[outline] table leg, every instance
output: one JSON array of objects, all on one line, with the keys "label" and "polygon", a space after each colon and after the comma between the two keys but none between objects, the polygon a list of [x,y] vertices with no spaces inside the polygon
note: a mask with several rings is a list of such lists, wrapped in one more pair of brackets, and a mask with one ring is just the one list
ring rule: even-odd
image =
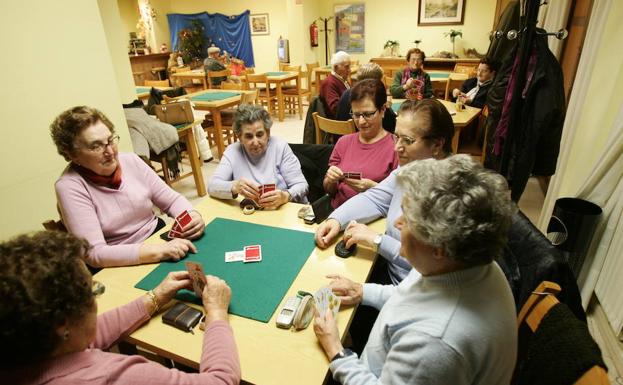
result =
[{"label": "table leg", "polygon": [[451,144],[452,150],[453,153],[456,154],[458,150],[458,144],[460,135],[462,128],[463,127],[457,127],[455,124],[455,129]]},{"label": "table leg", "polygon": [[319,95],[320,93],[320,80],[321,74],[318,72],[315,73],[316,79],[315,89],[316,91],[316,95]]},{"label": "table leg", "polygon": [[194,128],[191,126],[187,131],[186,139],[191,167],[198,194],[200,196],[206,196],[206,189],[204,179],[202,173],[202,166],[194,134]]},{"label": "table leg", "polygon": [[222,122],[220,110],[219,108],[212,108],[210,109],[214,123],[215,133],[215,140],[217,147],[217,155],[220,160],[224,151],[224,147],[222,131]]},{"label": "table leg", "polygon": [[277,94],[278,110],[278,115],[279,121],[283,121],[284,119],[284,102],[282,90],[282,82],[277,80],[276,84],[277,90],[276,89]]}]

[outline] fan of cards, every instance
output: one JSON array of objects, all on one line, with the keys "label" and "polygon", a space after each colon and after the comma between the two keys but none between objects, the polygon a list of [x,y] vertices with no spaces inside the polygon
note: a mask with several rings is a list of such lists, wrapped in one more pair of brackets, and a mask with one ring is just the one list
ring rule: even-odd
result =
[{"label": "fan of cards", "polygon": [[240,251],[230,251],[225,253],[225,262],[239,262],[241,261],[245,263],[254,262],[259,262],[262,260],[262,256],[261,245],[250,245],[244,247],[244,250]]},{"label": "fan of cards", "polygon": [[271,191],[277,190],[276,189],[276,184],[263,184],[265,185],[260,185],[258,189],[259,190],[259,194],[260,196]]},{"label": "fan of cards", "polygon": [[194,293],[200,298],[202,298],[202,293],[205,286],[207,282],[205,273],[201,264],[196,262],[186,261],[185,265],[190,277],[192,284]]},{"label": "fan of cards", "polygon": [[192,220],[192,218],[187,210],[186,210],[180,214],[175,218],[175,222],[172,227],[168,234],[169,239],[178,238],[182,238],[182,234],[185,228]]},{"label": "fan of cards", "polygon": [[344,178],[354,179],[358,179],[358,180],[362,179],[362,173],[360,172],[344,172],[343,174]]},{"label": "fan of cards", "polygon": [[327,310],[330,309],[332,312],[334,320],[336,318],[338,313],[341,301],[332,291],[329,287],[323,287],[317,291],[314,295],[314,299],[316,308],[321,316],[325,315]]}]

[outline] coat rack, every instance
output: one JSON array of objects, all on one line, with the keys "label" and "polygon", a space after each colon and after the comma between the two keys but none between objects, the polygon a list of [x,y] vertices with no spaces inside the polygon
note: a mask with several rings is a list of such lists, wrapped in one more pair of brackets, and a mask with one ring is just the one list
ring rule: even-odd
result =
[{"label": "coat rack", "polygon": [[320,32],[324,32],[325,42],[325,65],[329,65],[328,58],[328,53],[329,49],[328,44],[328,32],[333,31],[329,29],[328,28],[328,24],[329,20],[333,19],[333,17],[324,18],[320,17],[315,20],[322,21],[324,24],[324,29]]}]

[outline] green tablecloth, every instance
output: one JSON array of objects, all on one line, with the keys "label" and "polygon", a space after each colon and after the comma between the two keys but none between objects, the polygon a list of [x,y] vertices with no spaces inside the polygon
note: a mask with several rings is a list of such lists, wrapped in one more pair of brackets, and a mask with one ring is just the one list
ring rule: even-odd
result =
[{"label": "green tablecloth", "polygon": [[[191,254],[183,260],[176,262],[163,262],[134,286],[139,289],[150,290],[157,286],[170,271],[185,270],[184,261],[194,261],[202,264],[206,274],[218,276],[226,281],[232,290],[230,313],[267,323],[315,246],[313,233],[292,230],[249,223],[220,218],[216,218],[206,226],[204,237],[194,242],[198,249],[198,254]],[[225,251],[243,250],[244,246],[261,244],[263,260],[258,263],[224,262]],[[181,290],[175,298],[200,304],[200,299],[191,291]]]},{"label": "green tablecloth", "polygon": [[449,77],[449,73],[429,73],[430,78],[433,79],[448,79]]},{"label": "green tablecloth", "polygon": [[288,74],[288,72],[282,72],[278,71],[276,72],[266,72],[266,76],[280,76]]},{"label": "green tablecloth", "polygon": [[392,102],[392,109],[394,112],[398,112],[398,111],[400,107],[403,102],[404,101],[399,101],[401,102]]},{"label": "green tablecloth", "polygon": [[151,88],[152,87],[136,87],[136,92],[137,94],[146,92],[150,92]]},{"label": "green tablecloth", "polygon": [[235,96],[240,95],[240,93],[238,92],[216,92],[212,93],[205,93],[190,97],[192,101],[214,101],[226,99]]}]

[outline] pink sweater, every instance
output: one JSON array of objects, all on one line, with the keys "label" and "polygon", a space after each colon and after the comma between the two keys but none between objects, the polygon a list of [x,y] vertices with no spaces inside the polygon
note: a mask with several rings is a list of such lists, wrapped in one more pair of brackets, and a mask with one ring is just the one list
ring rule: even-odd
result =
[{"label": "pink sweater", "polygon": [[170,188],[136,154],[126,153],[119,153],[119,160],[122,170],[122,183],[118,190],[92,184],[68,166],[55,184],[58,204],[63,221],[69,232],[88,241],[92,247],[86,262],[92,266],[101,267],[131,265],[139,263],[139,247],[153,232],[157,224],[153,209],[154,204],[173,218],[185,210],[191,210],[192,206],[188,200]]},{"label": "pink sweater", "polygon": [[30,367],[8,373],[8,384],[87,384],[91,385],[128,384],[136,385],[141,384],[239,384],[241,376],[239,359],[232,330],[226,321],[215,321],[208,326],[204,334],[202,354],[199,373],[187,373],[174,369],[169,369],[157,363],[136,355],[129,356],[105,352],[99,349],[106,349],[136,329],[147,320],[149,316],[141,298],[130,303],[102,314],[98,316],[96,338],[88,350],[72,353],[50,359],[34,367]]},{"label": "pink sweater", "polygon": [[[394,148],[394,143],[392,135],[388,134],[380,140],[372,144],[365,144],[360,141],[358,132],[353,134],[345,135],[339,139],[334,148],[329,160],[329,165],[337,166],[344,172],[362,172],[362,178],[370,179],[379,183],[388,176],[398,165],[398,158]],[[359,193],[342,181],[338,183],[337,191],[331,202],[333,208],[336,208],[352,197]]]}]

